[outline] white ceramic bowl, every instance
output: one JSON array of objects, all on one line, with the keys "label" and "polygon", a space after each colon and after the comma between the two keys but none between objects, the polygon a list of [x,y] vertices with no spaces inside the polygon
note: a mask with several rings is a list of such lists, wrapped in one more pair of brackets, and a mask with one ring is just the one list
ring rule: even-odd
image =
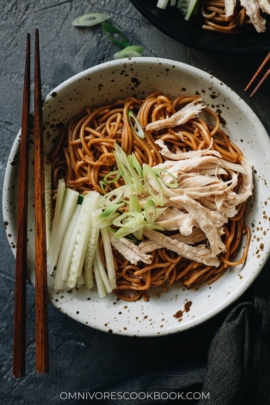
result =
[{"label": "white ceramic bowl", "polygon": [[[160,294],[160,289],[153,289],[148,302],[141,301],[130,303],[118,300],[113,294],[100,300],[96,292],[81,288],[71,293],[56,293],[53,289],[53,278],[49,275],[48,280],[49,296],[52,304],[74,319],[90,326],[107,332],[127,335],[148,336],[164,335],[181,331],[193,327],[214,316],[238,298],[250,285],[259,273],[268,257],[270,249],[270,240],[267,236],[270,216],[269,161],[270,142],[268,135],[257,117],[242,99],[223,83],[207,73],[185,64],[169,60],[145,57],[108,62],[80,73],[61,84],[47,96],[44,106],[44,135],[46,151],[49,151],[56,133],[56,124],[68,122],[72,116],[78,113],[87,105],[96,106],[108,103],[116,99],[132,95],[145,97],[156,89],[175,97],[181,94],[201,94],[203,100],[215,110],[219,109],[223,120],[225,131],[235,143],[239,145],[253,166],[255,187],[254,194],[249,201],[246,217],[246,221],[252,232],[252,240],[245,267],[228,270],[220,279],[210,286],[204,284],[198,291],[185,289],[179,284],[168,287],[168,291]],[[19,133],[9,156],[4,183],[3,202],[4,219],[9,242],[15,255],[16,252],[16,207],[17,161],[19,142]],[[34,284],[34,225],[32,180],[30,178],[29,200],[29,278]],[[174,316],[178,311],[182,311],[185,306],[189,308],[180,319]]]}]

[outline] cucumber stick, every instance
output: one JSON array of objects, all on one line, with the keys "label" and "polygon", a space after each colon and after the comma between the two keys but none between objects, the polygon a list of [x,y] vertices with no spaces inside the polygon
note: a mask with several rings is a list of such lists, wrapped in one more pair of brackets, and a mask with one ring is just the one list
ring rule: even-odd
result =
[{"label": "cucumber stick", "polygon": [[100,199],[100,194],[94,191],[90,191],[84,198],[81,207],[80,213],[78,218],[79,226],[72,255],[67,283],[67,287],[71,288],[75,287],[78,278],[81,274],[85,257],[87,246],[91,231],[91,212],[98,206]]},{"label": "cucumber stick", "polygon": [[63,204],[66,188],[64,179],[59,179],[58,183],[57,196],[55,209],[52,227],[52,233],[54,233],[56,232],[57,224],[59,219]]},{"label": "cucumber stick", "polygon": [[51,232],[52,220],[52,212],[51,191],[51,166],[47,164],[44,165],[45,187],[45,206],[46,226],[46,240],[47,252],[49,247],[50,241]]},{"label": "cucumber stick", "polygon": [[167,6],[169,2],[169,0],[158,0],[157,7],[162,9],[166,9]]},{"label": "cucumber stick", "polygon": [[112,289],[109,282],[108,277],[102,261],[99,248],[97,248],[95,252],[95,256],[96,262],[98,269],[98,271],[102,280],[102,281],[107,294],[108,293],[112,292]]},{"label": "cucumber stick", "polygon": [[98,242],[100,229],[98,225],[99,221],[99,217],[102,210],[100,209],[96,209],[98,210],[94,210],[91,214],[91,231],[90,236],[88,242],[87,248],[84,265],[85,279],[86,287],[89,289],[93,288],[94,284],[93,275],[93,263],[94,257]]},{"label": "cucumber stick", "polygon": [[109,282],[112,289],[116,289],[116,275],[112,250],[109,234],[107,229],[103,228],[102,230],[101,228],[101,233],[103,242],[103,246],[105,255],[106,265]]},{"label": "cucumber stick", "polygon": [[96,255],[94,258],[94,262],[93,262],[95,278],[97,286],[98,293],[100,298],[103,298],[107,296],[106,290],[105,288],[99,272],[99,268],[97,262]]},{"label": "cucumber stick", "polygon": [[54,222],[51,238],[50,246],[48,251],[47,262],[47,269],[51,275],[57,262],[59,254],[65,235],[67,229],[77,204],[79,193],[71,189],[67,188],[65,194],[61,212],[56,222]]},{"label": "cucumber stick", "polygon": [[58,262],[57,267],[54,286],[55,290],[60,290],[64,288],[65,284],[64,282],[67,280],[73,250],[75,243],[75,241],[79,226],[78,217],[81,209],[81,205],[77,204],[74,212],[69,224],[61,249]]},{"label": "cucumber stick", "polygon": [[199,0],[189,0],[188,6],[185,16],[185,20],[189,21],[191,17],[195,11],[197,5]]}]

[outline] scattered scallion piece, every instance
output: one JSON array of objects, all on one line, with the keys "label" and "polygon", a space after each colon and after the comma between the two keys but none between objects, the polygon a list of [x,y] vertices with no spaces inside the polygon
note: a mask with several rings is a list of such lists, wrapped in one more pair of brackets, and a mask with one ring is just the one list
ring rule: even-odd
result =
[{"label": "scattered scallion piece", "polygon": [[[130,46],[130,44],[125,34],[116,27],[111,24],[107,23],[108,22],[103,22],[102,25],[103,30],[105,34],[106,34],[110,41],[116,45],[117,45],[122,49],[126,48],[126,47]],[[116,34],[122,38],[121,42],[114,38],[113,34]]]},{"label": "scattered scallion piece", "polygon": [[133,131],[138,137],[142,139],[145,138],[145,135],[143,130],[138,120],[135,116],[132,110],[129,110],[128,113],[128,117],[129,123]]},{"label": "scattered scallion piece", "polygon": [[113,55],[114,59],[119,59],[133,57],[142,57],[143,48],[138,46],[127,46],[127,47],[118,52]]},{"label": "scattered scallion piece", "polygon": [[100,13],[90,13],[83,15],[76,18],[72,23],[73,26],[78,27],[90,27],[101,23],[107,20],[110,17],[106,14]]}]

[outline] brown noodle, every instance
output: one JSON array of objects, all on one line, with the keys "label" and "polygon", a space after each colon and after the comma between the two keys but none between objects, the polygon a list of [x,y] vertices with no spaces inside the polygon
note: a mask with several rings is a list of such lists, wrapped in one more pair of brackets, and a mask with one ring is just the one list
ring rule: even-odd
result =
[{"label": "brown noodle", "polygon": [[[180,96],[172,100],[158,92],[150,94],[144,101],[130,97],[123,101],[118,101],[109,105],[94,109],[87,108],[82,113],[71,120],[67,128],[62,130],[57,145],[48,158],[53,168],[53,186],[56,191],[58,179],[64,176],[67,186],[82,193],[93,190],[103,193],[98,182],[115,169],[114,146],[116,141],[127,154],[134,153],[141,164],[145,163],[151,166],[164,162],[164,158],[159,152],[159,148],[155,143],[155,139],[162,139],[172,152],[204,149],[209,146],[213,137],[212,149],[219,151],[224,159],[231,162],[240,162],[242,154],[239,148],[229,140],[228,136],[220,129],[220,118],[214,111],[208,108],[204,110],[216,124],[210,125],[200,118],[195,118],[176,128],[183,134],[183,141],[176,134],[175,129],[165,129],[153,132],[145,131],[145,139],[140,139],[131,129],[128,118],[128,110],[132,109],[144,130],[148,123],[171,115],[184,105],[198,98],[197,96],[190,97]],[[136,266],[127,261],[118,251],[114,249],[114,258],[117,281],[117,288],[114,292],[120,298],[127,301],[134,301],[142,298],[147,301],[147,291],[154,286],[166,291],[166,285],[181,281],[186,288],[196,287],[205,282],[210,284],[217,280],[226,270],[230,266],[236,266],[245,262],[251,237],[249,228],[244,224],[243,218],[245,202],[238,209],[238,216],[229,219],[228,223],[224,225],[223,241],[227,250],[219,255],[220,263],[218,267],[207,266],[181,257],[174,253],[163,248],[153,251],[153,262],[149,265],[140,262]],[[234,261],[239,250],[243,234],[247,236],[242,256],[239,260]],[[102,240],[100,240],[99,248],[105,265]],[[117,187],[123,184],[120,180],[113,184]],[[241,185],[241,175],[235,190]]]}]

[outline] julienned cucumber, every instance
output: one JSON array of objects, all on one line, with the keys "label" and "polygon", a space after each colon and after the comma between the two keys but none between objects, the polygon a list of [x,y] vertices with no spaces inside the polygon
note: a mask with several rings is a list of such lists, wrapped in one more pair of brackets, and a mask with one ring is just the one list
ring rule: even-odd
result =
[{"label": "julienned cucumber", "polygon": [[185,15],[185,20],[189,21],[194,12],[199,1],[200,0],[189,0],[187,11]]},{"label": "julienned cucumber", "polygon": [[48,271],[51,275],[57,262],[60,251],[65,235],[67,229],[70,221],[75,210],[79,194],[79,193],[73,190],[67,188],[65,192],[64,191],[64,196],[60,214],[57,219],[57,223],[54,221],[50,244],[48,252],[47,261]]},{"label": "julienned cucumber", "polygon": [[78,278],[81,274],[85,257],[87,246],[91,231],[91,211],[97,207],[100,197],[99,193],[94,191],[90,191],[84,198],[79,215],[78,219],[79,223],[79,229],[77,234],[73,251],[71,261],[67,283],[67,287],[71,288],[75,287]]}]

